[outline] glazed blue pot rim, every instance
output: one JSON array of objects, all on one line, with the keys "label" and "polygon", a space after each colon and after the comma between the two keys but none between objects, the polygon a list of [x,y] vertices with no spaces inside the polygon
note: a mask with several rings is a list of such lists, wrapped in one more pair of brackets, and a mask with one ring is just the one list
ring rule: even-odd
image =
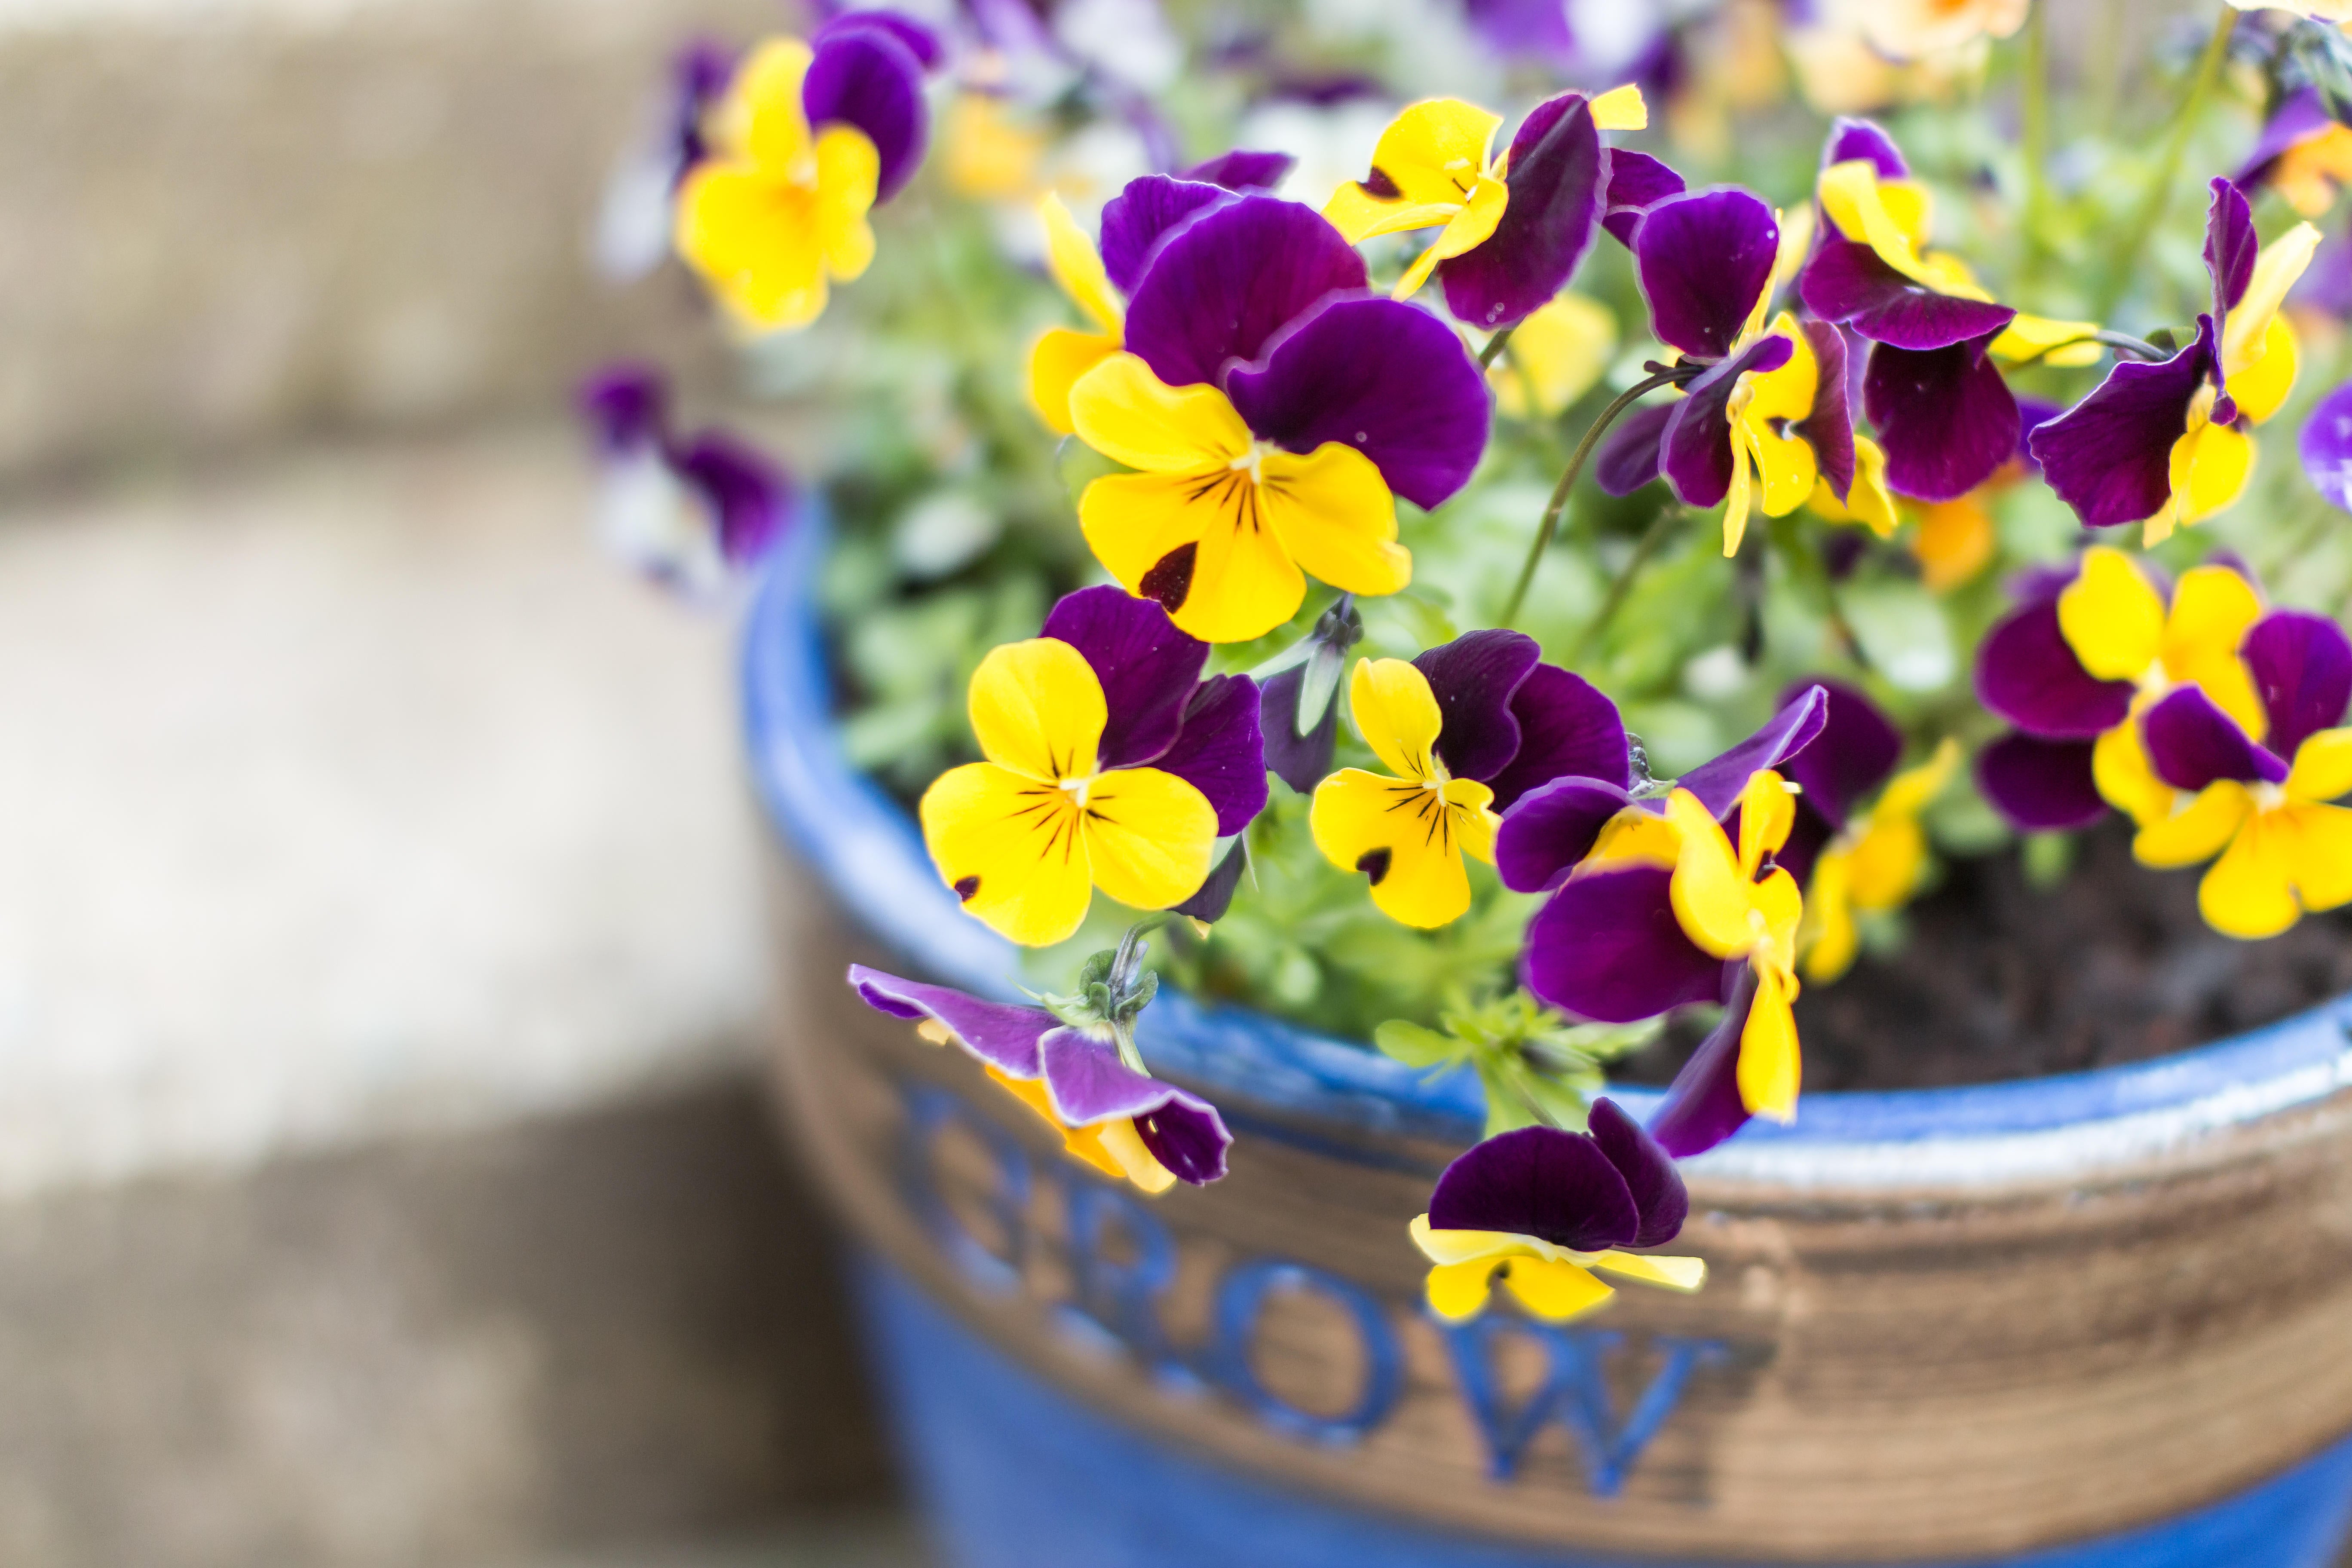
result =
[{"label": "glazed blue pot rim", "polygon": [[[1819,1187],[1972,1186],[2071,1177],[2141,1160],[2186,1142],[2326,1098],[2352,1084],[2352,996],[2241,1036],[2157,1060],[2074,1074],[1948,1089],[1807,1093],[1794,1125],[1753,1122],[1723,1147],[1687,1163],[1694,1176]],[[1019,1001],[1017,949],[966,914],[932,868],[910,815],[848,762],[832,719],[833,691],[813,588],[829,535],[821,507],[808,503],[762,576],[744,627],[740,653],[745,739],[756,789],[770,816],[848,912],[924,975],[986,994]],[[1468,1072],[1430,1076],[1366,1048],[1238,1007],[1207,1005],[1171,988],[1144,1016],[1139,1039],[1156,1069],[1194,1083],[1245,1123],[1237,1098],[1286,1117],[1467,1142],[1478,1137],[1485,1116],[1483,1090]],[[1639,1117],[1654,1111],[1659,1091],[1626,1087],[1611,1095]]]}]

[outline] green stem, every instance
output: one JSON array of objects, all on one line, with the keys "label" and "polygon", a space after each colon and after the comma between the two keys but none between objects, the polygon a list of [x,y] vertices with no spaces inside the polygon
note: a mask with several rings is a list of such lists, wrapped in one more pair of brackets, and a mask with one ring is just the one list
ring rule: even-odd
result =
[{"label": "green stem", "polygon": [[2026,260],[2028,272],[2038,272],[2044,251],[2042,238],[2048,195],[2049,105],[2047,20],[2050,0],[2044,0],[2029,11],[2021,89],[2022,153],[2026,166]]},{"label": "green stem", "polygon": [[1482,370],[1490,367],[1494,361],[1502,352],[1516,331],[1517,323],[1496,331],[1478,353],[1477,360]]},{"label": "green stem", "polygon": [[1509,628],[1518,614],[1544,553],[1555,535],[1571,489],[1602,435],[1623,412],[1642,397],[1661,387],[1691,379],[1696,367],[1678,367],[1654,374],[1623,392],[1607,406],[1579,444],[1548,502],[1538,528],[1516,584],[1496,625]]},{"label": "green stem", "polygon": [[2113,254],[2094,315],[2105,321],[2119,300],[2144,249],[2167,212],[2187,147],[2220,74],[2240,13],[2225,1],[2178,112],[2173,129],[2153,181],[2120,247]]},{"label": "green stem", "polygon": [[1564,663],[1573,666],[1579,662],[1593,642],[1608,628],[1630,595],[1634,579],[1663,543],[1671,525],[1680,514],[1681,508],[1671,505],[1662,508],[1614,578],[1598,612],[1579,635]]}]

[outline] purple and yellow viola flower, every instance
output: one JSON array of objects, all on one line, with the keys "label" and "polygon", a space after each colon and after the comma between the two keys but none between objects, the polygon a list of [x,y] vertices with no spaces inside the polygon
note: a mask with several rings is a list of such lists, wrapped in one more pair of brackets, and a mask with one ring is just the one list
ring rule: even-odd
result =
[{"label": "purple and yellow viola flower", "polygon": [[1426,1303],[1440,1318],[1459,1322],[1483,1311],[1496,1277],[1526,1311],[1547,1321],[1565,1321],[1601,1307],[1615,1293],[1594,1271],[1685,1292],[1700,1289],[1707,1273],[1703,1260],[1628,1251],[1667,1245],[1679,1235],[1688,1215],[1688,1194],[1673,1162],[1649,1132],[1605,1097],[1592,1103],[1589,1132],[1580,1133],[1538,1124],[1486,1140],[1452,1162],[1435,1184],[1428,1211],[1411,1222],[1411,1237],[1433,1265],[1425,1282]]},{"label": "purple and yellow viola flower", "polygon": [[782,37],[762,42],[740,67],[704,127],[710,155],[690,172],[677,191],[674,237],[678,251],[741,329],[764,333],[803,327],[823,313],[832,280],[854,280],[869,266],[876,246],[866,214],[902,187],[921,160],[929,125],[922,90],[927,29],[890,12],[856,12],[831,21],[810,40]]},{"label": "purple and yellow viola flower", "polygon": [[2179,686],[2195,686],[2259,737],[2265,721],[2263,708],[2238,648],[2263,611],[2258,592],[2241,573],[2222,565],[2202,565],[2183,574],[2168,600],[2122,552],[2095,545],[2070,574],[2039,574],[2026,580],[2020,607],[1989,631],[1979,650],[1974,687],[1981,705],[2016,729],[1979,753],[1976,776],[1986,799],[2021,831],[2070,830],[2095,822],[2112,804],[2143,825],[2170,813],[2173,791],[2151,774],[2133,719]]},{"label": "purple and yellow viola flower", "polygon": [[2324,95],[2316,87],[2303,86],[2285,97],[2265,122],[2254,150],[2233,179],[2242,189],[2269,188],[2276,192],[2301,217],[2318,219],[2329,211],[2341,189],[2352,180],[2352,131],[2336,120]]},{"label": "purple and yellow viola flower", "polygon": [[1663,198],[1640,212],[1632,240],[1637,276],[1658,339],[1678,352],[1683,363],[1706,366],[1674,402],[1643,410],[1621,422],[1603,447],[1594,472],[1608,492],[1623,495],[1662,475],[1679,500],[1696,508],[1724,507],[1725,554],[1737,553],[1752,510],[1774,518],[1790,513],[1823,487],[1841,500],[1850,494],[1855,473],[1855,442],[1848,404],[1845,341],[1833,326],[1781,313],[1766,327],[1782,258],[1782,231],[1773,210],[1748,191],[1724,188]]},{"label": "purple and yellow viola flower", "polygon": [[781,536],[792,506],[793,488],[788,477],[759,450],[723,431],[710,428],[679,439],[669,431],[667,383],[650,366],[623,363],[600,369],[583,383],[577,396],[581,415],[591,429],[602,472],[596,505],[597,530],[605,546],[623,563],[693,600],[712,601],[768,552]]},{"label": "purple and yellow viola flower", "polygon": [[1047,236],[1046,262],[1050,274],[1095,330],[1048,328],[1031,349],[1028,380],[1029,399],[1044,422],[1059,436],[1074,434],[1068,398],[1077,379],[1123,346],[1125,300],[1136,290],[1157,241],[1186,219],[1245,190],[1267,188],[1280,181],[1294,162],[1287,154],[1235,151],[1175,176],[1153,174],[1132,180],[1103,208],[1100,248],[1085,234],[1056,193],[1042,197],[1037,208]]},{"label": "purple and yellow viola flower", "polygon": [[2152,545],[2235,502],[2251,476],[2257,450],[2246,429],[2273,416],[2289,394],[2297,373],[2298,342],[2280,306],[2319,246],[2318,231],[2304,222],[2267,247],[2258,243],[2245,195],[2227,179],[2213,180],[2205,258],[2213,284],[2213,310],[2200,317],[2197,338],[2162,363],[2120,362],[2088,398],[2034,433],[2031,446],[2051,486],[2090,528],[2144,521],[2143,544]]},{"label": "purple and yellow viola flower", "polygon": [[601,274],[612,280],[629,283],[651,272],[671,254],[675,197],[678,185],[709,152],[702,130],[705,114],[722,94],[737,66],[733,50],[712,40],[697,37],[680,48],[671,60],[667,90],[643,139],[625,153],[607,180],[595,224],[594,257]]},{"label": "purple and yellow viola flower", "polygon": [[1599,132],[1645,128],[1648,113],[1638,88],[1623,87],[1592,99],[1571,91],[1546,100],[1528,114],[1500,159],[1489,153],[1502,118],[1460,100],[1436,98],[1408,106],[1381,135],[1367,178],[1339,186],[1323,213],[1352,246],[1378,236],[1435,228],[1438,237],[1409,266],[1392,291],[1394,299],[1408,299],[1435,273],[1444,284],[1448,309],[1464,323],[1487,331],[1512,326],[1551,300],[1570,280],[1603,215],[1611,155]]},{"label": "purple and yellow viola flower", "polygon": [[1159,602],[1182,630],[1211,643],[1252,640],[1289,620],[1304,600],[1307,574],[1359,595],[1392,595],[1411,581],[1411,555],[1397,543],[1396,496],[1434,509],[1466,483],[1485,447],[1492,413],[1482,374],[1455,331],[1423,309],[1367,293],[1363,260],[1311,207],[1254,194],[1202,210],[1162,238],[1127,306],[1124,348],[1079,377],[1070,392],[1071,420],[1082,441],[1134,471],[1096,479],[1079,499],[1080,527],[1097,557],[1128,592]]},{"label": "purple and yellow viola flower", "polygon": [[2242,655],[2261,699],[2263,730],[2251,731],[2198,687],[2181,687],[2158,699],[2137,718],[2150,773],[2171,795],[2165,814],[2142,818],[2134,853],[2144,864],[2175,868],[2214,860],[2199,886],[2199,910],[2217,931],[2246,941],[2268,937],[2291,928],[2303,914],[2352,903],[2352,810],[2330,803],[2352,792],[2352,729],[2342,727],[2352,695],[2352,641],[2334,620],[2305,612],[2273,611],[2247,632]]},{"label": "purple and yellow viola flower", "polygon": [[[1927,248],[1933,218],[1928,191],[1914,179],[1893,139],[1867,121],[1840,120],[1832,129],[1816,189],[1825,235],[1799,281],[1805,306],[1822,320],[1849,327],[1874,343],[1863,375],[1863,407],[1885,453],[1885,481],[1896,492],[1929,501],[1953,500],[1979,485],[2017,451],[2019,410],[1995,361],[1996,348],[2021,318],[1992,300],[1958,257]],[[2046,351],[2052,331],[2036,331],[2025,352]],[[2080,335],[2069,322],[2060,338]]]},{"label": "purple and yellow viola flower", "polygon": [[1158,605],[1105,585],[1066,595],[1048,616],[1040,637],[994,648],[976,669],[970,687],[970,716],[985,761],[953,768],[932,783],[919,805],[924,837],[937,868],[970,913],[1015,942],[1038,947],[1067,939],[1086,918],[1094,888],[1137,910],[1171,909],[1196,895],[1209,877],[1219,841],[1239,834],[1266,803],[1257,689],[1245,676],[1201,677],[1208,647],[1176,628]]},{"label": "purple and yellow viola flower", "polygon": [[990,1002],[950,988],[919,983],[853,963],[847,981],[867,1005],[891,1016],[916,1021],[919,1035],[935,1044],[952,1044],[981,1062],[990,1078],[1059,1131],[1068,1156],[1149,1193],[1162,1193],[1179,1181],[1199,1186],[1223,1176],[1231,1137],[1216,1110],[1201,1098],[1134,1069],[1124,1061],[1109,1025],[1072,1026],[1045,1009]]}]

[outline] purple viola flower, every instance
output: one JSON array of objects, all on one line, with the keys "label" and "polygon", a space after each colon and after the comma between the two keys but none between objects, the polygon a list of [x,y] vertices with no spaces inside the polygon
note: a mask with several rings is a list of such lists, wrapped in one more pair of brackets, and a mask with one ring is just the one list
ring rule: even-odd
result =
[{"label": "purple viola flower", "polygon": [[1857,811],[1895,774],[1903,752],[1903,734],[1867,695],[1842,682],[1825,679],[1792,685],[1783,696],[1784,709],[1802,697],[1808,688],[1818,687],[1826,698],[1822,725],[1814,741],[1780,764],[1780,771],[1801,788],[1795,798],[1795,819],[1788,840],[1773,858],[1804,887],[1811,885],[1816,858],[1847,826]]},{"label": "purple viola flower", "polygon": [[758,450],[724,431],[710,428],[679,439],[669,433],[667,384],[657,369],[623,363],[604,368],[583,382],[577,399],[604,470],[597,502],[598,531],[608,548],[625,563],[691,599],[709,601],[721,595],[731,579],[756,565],[776,543],[793,509],[793,486],[784,473]]},{"label": "purple viola flower", "polygon": [[2337,508],[2352,511],[2352,383],[2328,393],[2312,409],[2299,436],[2299,454],[2307,478],[2322,496]]},{"label": "purple viola flower", "polygon": [[708,152],[702,128],[704,117],[725,90],[737,63],[732,50],[713,39],[690,40],[673,58],[666,89],[641,138],[625,152],[607,180],[596,221],[593,246],[598,271],[615,282],[630,282],[653,271],[670,253],[673,201],[677,185]]},{"label": "purple viola flower", "polygon": [[2352,179],[2352,131],[2338,121],[2320,89],[2306,84],[2287,95],[2271,114],[2252,153],[2233,179],[2241,188],[2273,188],[2303,217],[2315,219],[2327,214],[2343,185]]},{"label": "purple viola flower", "polygon": [[1175,177],[1179,180],[1213,184],[1236,193],[1269,193],[1276,189],[1296,165],[1296,157],[1289,153],[1234,149],[1179,172]]},{"label": "purple viola flower", "polygon": [[1056,1129],[1069,1155],[1150,1193],[1164,1191],[1179,1180],[1199,1186],[1223,1176],[1231,1136],[1215,1108],[1197,1096],[1150,1077],[1124,1061],[1116,1031],[1107,1024],[1071,1025],[1046,1009],[987,1002],[951,988],[918,983],[853,963],[847,981],[867,1005],[889,1016],[918,1022],[919,1034],[937,1044],[953,1044],[982,1063],[990,1076]]},{"label": "purple viola flower", "polygon": [[1450,1321],[1471,1318],[1484,1308],[1496,1275],[1525,1309],[1547,1321],[1565,1321],[1601,1305],[1613,1292],[1592,1270],[1686,1291],[1700,1288],[1706,1269],[1699,1259],[1638,1256],[1624,1248],[1663,1247],[1679,1236],[1690,1207],[1685,1186],[1664,1149],[1614,1102],[1605,1098],[1593,1102],[1588,1133],[1533,1125],[1487,1139],[1452,1162],[1437,1182],[1427,1212],[1412,1222],[1411,1236],[1433,1266],[1424,1289],[1431,1310]]},{"label": "purple viola flower", "polygon": [[1603,228],[1630,250],[1641,216],[1659,202],[1685,194],[1688,187],[1682,176],[1660,160],[1649,154],[1624,149],[1611,149],[1610,175],[1604,195]]}]

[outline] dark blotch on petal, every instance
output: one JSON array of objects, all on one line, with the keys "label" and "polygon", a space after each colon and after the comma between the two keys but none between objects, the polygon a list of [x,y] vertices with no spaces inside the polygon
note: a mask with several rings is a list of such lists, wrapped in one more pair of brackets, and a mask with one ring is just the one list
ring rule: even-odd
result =
[{"label": "dark blotch on petal", "polygon": [[2110,809],[2095,784],[2092,740],[2053,740],[2013,732],[1988,745],[1977,758],[1976,774],[1979,791],[2002,816],[2021,831],[2072,831],[2099,821]]},{"label": "dark blotch on petal", "polygon": [[1494,791],[1493,810],[1505,813],[1530,790],[1560,777],[1576,776],[1601,781],[1623,788],[1631,786],[1630,751],[1622,718],[1614,703],[1589,681],[1556,666],[1538,664],[1512,696],[1510,706],[1520,730],[1519,749],[1507,766],[1486,780]]},{"label": "dark blotch on petal", "polygon": [[2306,612],[2281,610],[2266,614],[2248,633],[2240,650],[2267,711],[2269,729],[2265,744],[2278,755],[2292,759],[2305,739],[2315,731],[2341,725],[2352,699],[2352,641],[2334,619]]},{"label": "dark blotch on petal", "polygon": [[1665,199],[1647,209],[1635,230],[1633,244],[1637,279],[1651,312],[1654,335],[1687,354],[1709,360],[1727,355],[1759,298],[1769,285],[1777,258],[1780,233],[1770,208],[1759,198],[1741,189],[1719,188]]},{"label": "dark blotch on petal", "polygon": [[968,902],[977,895],[982,881],[977,875],[968,875],[958,879],[953,885],[953,889],[961,901]]},{"label": "dark blotch on petal", "polygon": [[1886,453],[1886,480],[1895,491],[1928,501],[1954,500],[1977,487],[2013,458],[2019,445],[2021,420],[2018,405],[1988,351],[1988,336],[1923,353],[1878,344],[1871,351],[1864,377],[1864,405]]},{"label": "dark blotch on petal", "polygon": [[1720,994],[1723,963],[1692,944],[1675,916],[1670,899],[1670,868],[1632,866],[1588,871],[1565,881],[1530,921],[1521,966],[1524,983],[1540,1000],[1578,1017],[1601,1022],[1630,1023],[1654,1017],[1687,1003],[1715,1000]]},{"label": "dark blotch on petal", "polygon": [[1489,1138],[1455,1159],[1440,1177],[1428,1205],[1432,1229],[1495,1231],[1530,1236],[1577,1251],[1597,1251],[1632,1244],[1642,1220],[1625,1180],[1594,1139],[1547,1126],[1531,1126]]},{"label": "dark blotch on petal", "polygon": [[2150,707],[2140,718],[2142,738],[2152,768],[2158,777],[2176,789],[2195,793],[2218,781],[2281,783],[2288,773],[2287,763],[2252,739],[2197,686],[2185,686],[2171,691]]},{"label": "dark blotch on petal", "polygon": [[1753,970],[1738,965],[1735,986],[1717,1025],[1675,1078],[1650,1129],[1663,1149],[1677,1159],[1691,1158],[1724,1142],[1750,1119],[1737,1083],[1740,1040],[1755,994]]},{"label": "dark blotch on petal", "polygon": [[1139,598],[1108,584],[1079,590],[1059,599],[1046,617],[1040,635],[1070,645],[1085,658],[1103,688],[1108,717],[1098,746],[1098,765],[1105,769],[1139,766],[1161,755],[1174,741],[1209,653],[1208,646],[1178,629],[1153,597]]},{"label": "dark blotch on petal", "polygon": [[1975,692],[1984,708],[2029,733],[2049,739],[2090,739],[2123,721],[2134,690],[2131,682],[2101,680],[2085,671],[2063,634],[2054,594],[2032,601],[1994,626],[1979,647],[1974,679]]},{"label": "dark blotch on petal", "polygon": [[1193,689],[1183,708],[1180,730],[1169,746],[1150,765],[1186,780],[1199,789],[1216,812],[1220,837],[1237,836],[1265,808],[1268,796],[1265,752],[1260,727],[1261,698],[1255,682],[1246,676],[1221,675],[1209,678]]},{"label": "dark blotch on petal", "polygon": [[2105,527],[2142,521],[2162,510],[2170,498],[2169,458],[2172,446],[2186,431],[2189,405],[2217,365],[2210,316],[2200,318],[2199,338],[2171,359],[2158,363],[2120,362],[2084,401],[2034,432],[2029,443],[2048,483],[2088,527]]},{"label": "dark blotch on petal", "polygon": [[1602,214],[1609,160],[1583,95],[1568,92],[1539,105],[1528,116],[1510,147],[1506,178],[1508,202],[1493,235],[1464,255],[1440,261],[1436,268],[1450,312],[1465,324],[1491,331],[1514,324],[1552,299],[1568,283],[1592,240]]},{"label": "dark blotch on petal", "polygon": [[1357,870],[1367,875],[1370,885],[1377,886],[1383,880],[1391,865],[1391,849],[1384,847],[1370,850],[1360,857],[1356,864]]},{"label": "dark blotch on petal", "polygon": [[1152,174],[1134,179],[1103,208],[1100,229],[1100,252],[1108,277],[1122,294],[1134,294],[1159,243],[1194,214],[1232,199],[1231,194],[1214,183]]},{"label": "dark blotch on petal", "polygon": [[1718,820],[1731,813],[1751,776],[1759,771],[1781,768],[1817,742],[1828,722],[1829,698],[1825,688],[1811,684],[1788,700],[1759,730],[1735,746],[1677,779],[1676,786],[1692,794]]},{"label": "dark blotch on petal", "polygon": [[1229,362],[1255,360],[1276,332],[1331,291],[1363,289],[1367,276],[1361,258],[1315,208],[1255,194],[1202,209],[1164,237],[1132,296],[1125,327],[1126,347],[1144,360],[1160,380],[1171,386],[1202,384],[1222,384]]},{"label": "dark blotch on petal", "polygon": [[1171,613],[1182,607],[1188,598],[1198,551],[1197,542],[1187,542],[1162,557],[1141,578],[1139,586],[1143,596],[1158,603],[1167,612]]},{"label": "dark blotch on petal", "polygon": [[1631,1246],[1651,1248],[1674,1240],[1687,1218],[1689,1202],[1686,1189],[1670,1157],[1647,1131],[1609,1099],[1601,1098],[1592,1103],[1589,1124],[1591,1137],[1625,1181],[1639,1214],[1639,1226]]},{"label": "dark blotch on petal", "polygon": [[1441,731],[1433,748],[1452,776],[1484,782],[1498,772],[1518,753],[1522,735],[1510,701],[1541,656],[1534,638],[1509,630],[1486,629],[1469,633],[1417,656],[1412,662],[1427,679],[1441,712]]}]

